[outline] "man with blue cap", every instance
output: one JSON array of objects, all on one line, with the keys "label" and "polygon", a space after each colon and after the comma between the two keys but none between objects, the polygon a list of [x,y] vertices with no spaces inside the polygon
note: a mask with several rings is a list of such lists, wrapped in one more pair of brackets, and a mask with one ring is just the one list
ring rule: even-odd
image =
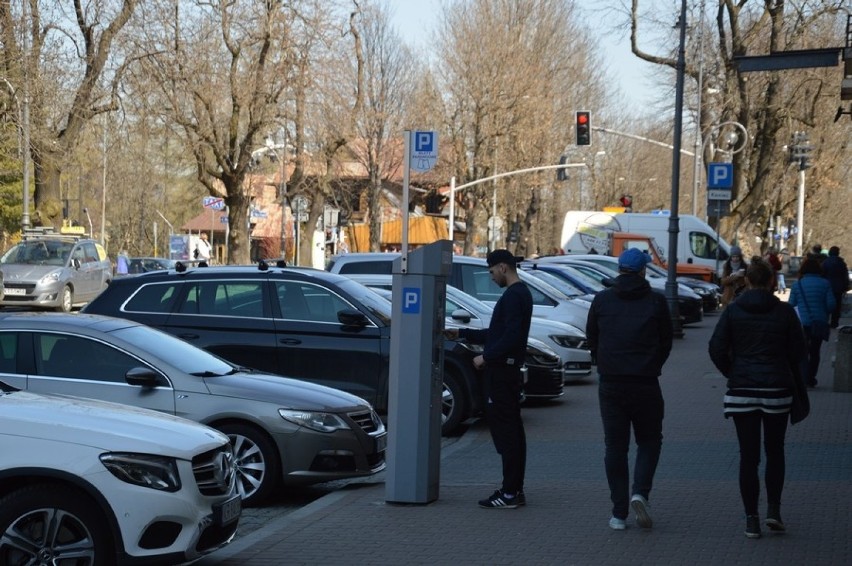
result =
[{"label": "man with blue cap", "polygon": [[[612,286],[596,295],[589,311],[586,330],[589,345],[599,373],[599,402],[605,437],[605,468],[613,505],[609,527],[615,530],[624,530],[630,508],[635,512],[638,526],[648,529],[652,527],[649,496],[661,450],[664,403],[658,379],[672,346],[673,332],[669,310],[664,297],[652,291],[645,277],[646,265],[652,260],[646,252],[633,248],[621,253],[618,262],[619,274]],[[632,490],[630,486],[628,462],[631,427],[636,440],[637,448]]]}]

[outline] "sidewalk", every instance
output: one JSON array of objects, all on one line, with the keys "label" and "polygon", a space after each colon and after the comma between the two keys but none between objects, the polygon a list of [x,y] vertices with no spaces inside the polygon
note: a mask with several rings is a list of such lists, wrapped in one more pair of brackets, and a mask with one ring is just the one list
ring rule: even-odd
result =
[{"label": "sidewalk", "polygon": [[626,532],[608,529],[611,505],[603,467],[603,443],[595,380],[567,387],[563,400],[523,410],[528,439],[527,506],[516,510],[488,510],[477,508],[476,501],[490,494],[500,482],[500,463],[484,423],[478,423],[442,453],[440,495],[436,502],[423,506],[386,505],[381,474],[364,483],[354,483],[260,529],[199,562],[204,565],[361,564],[569,564],[584,565],[633,564],[793,564],[826,565],[852,564],[852,393],[832,393],[835,334],[823,348],[820,387],[811,391],[812,412],[808,419],[787,431],[787,476],[782,511],[789,532],[751,540],[743,536],[744,521],[738,488],[738,450],[733,423],[721,416],[725,383],[707,358],[707,342],[719,315],[711,315],[699,324],[685,328],[685,337],[677,342],[661,378],[666,402],[663,449],[651,497],[654,527],[650,532],[637,528],[631,515]]}]

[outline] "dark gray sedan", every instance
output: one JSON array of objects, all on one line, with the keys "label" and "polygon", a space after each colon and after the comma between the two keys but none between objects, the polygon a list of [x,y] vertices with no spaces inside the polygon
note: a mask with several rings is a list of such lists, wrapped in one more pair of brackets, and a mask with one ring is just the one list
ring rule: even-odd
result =
[{"label": "dark gray sedan", "polygon": [[153,409],[195,420],[219,430],[230,437],[237,460],[239,490],[247,506],[263,501],[282,481],[290,486],[370,475],[385,469],[386,427],[369,404],[359,397],[329,387],[243,369],[170,335],[134,322],[97,315],[21,312],[0,314],[0,379],[14,387],[40,393],[57,393],[100,399]]}]

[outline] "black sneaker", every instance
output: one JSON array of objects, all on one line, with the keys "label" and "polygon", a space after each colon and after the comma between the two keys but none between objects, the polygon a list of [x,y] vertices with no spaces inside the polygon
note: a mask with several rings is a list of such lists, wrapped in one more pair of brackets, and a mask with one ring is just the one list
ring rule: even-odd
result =
[{"label": "black sneaker", "polygon": [[769,504],[767,514],[764,524],[768,527],[770,531],[777,532],[784,532],[786,529],[780,514],[780,505],[775,505]]},{"label": "black sneaker", "polygon": [[745,534],[747,538],[755,539],[760,538],[762,534],[760,524],[760,519],[758,515],[748,515],[746,518],[746,525]]},{"label": "black sneaker", "polygon": [[520,490],[517,494],[515,498],[515,500],[518,506],[522,506],[526,505],[526,503],[525,494],[523,490]]},{"label": "black sneaker", "polygon": [[518,507],[517,496],[509,498],[506,497],[501,490],[496,490],[488,499],[480,500],[478,503],[480,507],[491,509],[514,509]]}]

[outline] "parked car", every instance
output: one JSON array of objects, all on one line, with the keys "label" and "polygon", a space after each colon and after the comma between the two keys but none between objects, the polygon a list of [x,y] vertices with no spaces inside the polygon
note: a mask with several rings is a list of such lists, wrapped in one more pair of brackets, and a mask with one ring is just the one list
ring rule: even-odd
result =
[{"label": "parked car", "polygon": [[[591,375],[591,354],[588,348],[584,331],[573,326],[555,321],[534,317],[531,322],[530,336],[549,346],[560,357],[563,364],[563,381],[568,382],[582,380]],[[494,308],[448,284],[446,290],[445,316],[448,325],[471,328],[488,328]],[[369,287],[390,291],[392,287],[392,275],[354,274],[351,278]]]},{"label": "parked car", "polygon": [[386,431],[383,423],[366,401],[347,393],[318,385],[239,368],[175,337],[131,321],[97,315],[17,312],[0,314],[0,378],[15,387],[39,393],[58,393],[118,402],[186,417],[220,430],[231,439],[236,457],[237,487],[247,506],[262,502],[282,481],[290,486],[373,474],[385,468]]},{"label": "parked car", "polygon": [[145,272],[171,269],[175,267],[177,260],[157,257],[130,257],[128,260],[128,274],[136,274]]},{"label": "parked car", "polygon": [[68,312],[74,307],[86,304],[108,286],[112,278],[112,266],[94,240],[46,232],[41,232],[35,235],[26,235],[22,241],[5,252],[0,259],[0,269],[3,273],[3,294],[0,305],[10,306],[45,308]]},{"label": "parked car", "polygon": [[[585,328],[590,302],[571,298],[549,284],[519,270],[519,277],[529,286],[533,299],[533,316],[570,324],[578,328]],[[452,259],[452,271],[447,283],[475,297],[481,301],[493,307],[503,291],[491,278],[485,258],[454,255]],[[349,275],[354,274],[391,274],[393,260],[399,257],[399,253],[349,253],[331,257],[326,269],[331,272]]]},{"label": "parked car", "polygon": [[[694,293],[700,297],[702,301],[703,312],[707,314],[716,312],[720,308],[722,291],[719,285],[692,277],[682,276],[676,278],[678,284],[686,286]],[[654,264],[648,264],[646,268],[658,278],[667,279],[668,273],[662,268]]]},{"label": "parked car", "polygon": [[[390,345],[390,316],[383,299],[364,286],[345,277],[314,269],[267,266],[220,266],[151,272],[118,279],[82,311],[134,320],[163,330],[238,365],[321,384],[345,391],[365,399],[380,413],[387,413]],[[444,387],[452,391],[456,403],[444,408],[443,432],[448,435],[479,403],[475,390],[476,376],[453,346],[445,348]],[[452,408],[460,412],[450,414]]]},{"label": "parked car", "polygon": [[[608,281],[618,276],[617,265],[617,258],[601,255],[577,255],[551,256],[539,259],[539,263],[548,263],[573,265],[588,275],[597,277],[601,283],[606,285]],[[701,297],[694,293],[687,287],[679,285],[677,299],[680,319],[683,324],[689,324],[703,321],[703,303]],[[654,292],[665,294],[665,279],[658,277],[650,271],[646,271],[646,278]]]},{"label": "parked car", "polygon": [[241,511],[240,498],[235,489],[235,465],[228,437],[197,423],[155,412],[112,403],[55,395],[42,395],[20,390],[0,381],[0,563],[5,565],[42,564],[106,565],[119,564],[175,564],[193,561],[228,544],[235,534]]}]

